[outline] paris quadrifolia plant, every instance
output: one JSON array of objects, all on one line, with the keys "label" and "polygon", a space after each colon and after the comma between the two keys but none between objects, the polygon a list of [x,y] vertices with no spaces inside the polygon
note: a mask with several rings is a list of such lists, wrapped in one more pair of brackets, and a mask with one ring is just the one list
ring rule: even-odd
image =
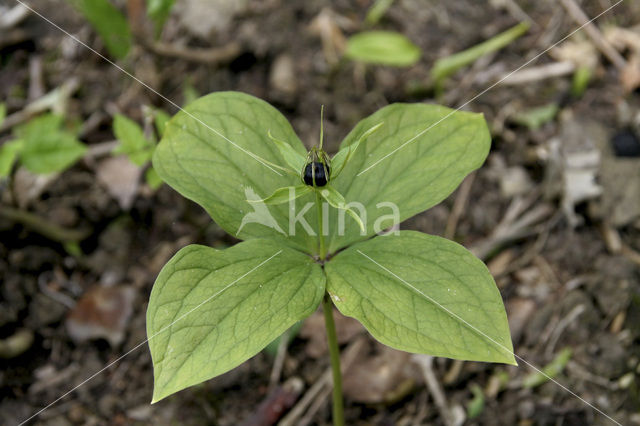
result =
[{"label": "paris quadrifolia plant", "polygon": [[323,149],[322,134],[319,143],[308,152],[284,116],[266,102],[243,93],[221,92],[201,97],[171,119],[153,156],[153,165],[162,179],[177,191],[202,206],[219,226],[243,241],[223,251],[200,245],[185,246],[163,267],[152,290],[147,313],[147,331],[154,369],[153,402],[222,374],[254,356],[294,324],[312,314],[321,304],[325,315],[334,383],[333,414],[335,424],[343,424],[339,353],[332,313],[333,305],[343,314],[358,319],[379,342],[400,350],[458,359],[515,364],[507,319],[500,293],[485,265],[461,245],[439,237],[413,231],[398,231],[397,224],[439,203],[456,189],[465,176],[482,165],[490,149],[490,136],[483,115],[424,104],[392,104],[359,122],[344,140],[332,159]]}]

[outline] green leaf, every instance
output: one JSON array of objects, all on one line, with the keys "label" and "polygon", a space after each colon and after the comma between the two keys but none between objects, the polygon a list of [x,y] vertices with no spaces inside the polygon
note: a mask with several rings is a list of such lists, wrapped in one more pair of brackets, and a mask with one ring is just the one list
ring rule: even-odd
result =
[{"label": "green leaf", "polygon": [[121,12],[107,0],[69,0],[71,4],[79,10],[91,24],[96,31],[100,36],[105,46],[111,55],[118,59],[124,58],[130,50],[132,38],[127,20]]},{"label": "green leaf", "polygon": [[362,236],[358,227],[348,226],[340,236],[336,210],[330,209],[330,234],[328,246],[331,253],[394,225],[439,203],[458,187],[465,176],[482,165],[490,149],[490,134],[482,114],[457,111],[436,105],[414,104],[393,104],[382,109],[358,123],[342,142],[341,149],[351,145],[376,124],[384,122],[383,126],[363,142],[337,178],[331,180],[331,185],[337,189],[352,206],[358,202],[367,214],[361,216],[366,225],[366,235]]},{"label": "green leaf", "polygon": [[75,135],[60,129],[63,120],[61,116],[48,114],[32,119],[32,120],[16,129],[15,135],[24,142],[20,156],[21,163],[31,172],[41,174],[60,172],[67,168],[83,156],[86,150],[86,146],[76,139]]},{"label": "green leaf", "polygon": [[4,103],[0,103],[0,127],[2,124],[6,116],[6,106]]},{"label": "green leaf", "polygon": [[503,48],[527,32],[531,25],[525,21],[515,26],[481,43],[470,48],[450,56],[437,60],[431,71],[431,79],[437,85],[441,85],[443,80],[460,69],[472,63],[481,57],[487,54]]},{"label": "green leaf", "polygon": [[513,353],[506,314],[500,294],[486,266],[462,246],[445,239],[413,231],[403,231],[396,235],[379,236],[365,242],[359,243],[339,253],[326,264],[327,288],[334,303],[343,314],[358,319],[381,343],[404,351],[458,359],[516,364]]},{"label": "green leaf", "polygon": [[0,178],[8,177],[11,172],[13,165],[17,158],[19,153],[23,149],[24,143],[21,139],[18,139],[6,142],[0,147]]},{"label": "green leaf", "polygon": [[532,130],[536,130],[543,126],[546,123],[554,119],[559,110],[559,105],[552,103],[547,105],[531,109],[517,113],[511,120],[516,123]]},{"label": "green leaf", "polygon": [[285,203],[300,197],[309,193],[312,191],[312,187],[303,184],[303,185],[294,186],[279,188],[272,194],[268,197],[264,199],[258,200],[247,200],[251,203],[263,203],[269,205],[275,205]]},{"label": "green leaf", "polygon": [[361,219],[357,213],[355,213],[353,209],[349,208],[344,198],[336,189],[329,185],[327,185],[321,189],[317,189],[322,197],[333,207],[340,210],[345,210],[358,224],[362,232],[365,232],[365,227]]},{"label": "green leaf", "polygon": [[582,96],[587,88],[593,76],[593,72],[590,67],[585,66],[579,66],[573,74],[571,90],[572,97],[578,98]]},{"label": "green leaf", "polygon": [[162,110],[155,110],[154,121],[157,133],[161,138],[164,134],[164,131],[167,124],[171,118],[169,114]]},{"label": "green leaf", "polygon": [[471,384],[471,391],[473,395],[473,399],[468,403],[467,408],[467,414],[468,418],[472,419],[480,415],[484,409],[485,405],[485,401],[484,394],[481,388],[476,384]]},{"label": "green leaf", "polygon": [[421,50],[407,38],[403,35],[398,33],[387,31],[371,31],[356,34],[348,39],[345,56],[350,59],[367,63],[404,67],[414,65],[420,58],[421,54]]},{"label": "green leaf", "polygon": [[152,156],[154,148],[153,144],[145,138],[144,134],[141,128],[137,123],[122,115],[116,113],[113,123],[113,130],[116,137],[120,143],[113,151],[114,154],[123,154],[127,155],[132,163],[141,166],[150,160]]},{"label": "green leaf", "polygon": [[154,23],[156,37],[158,37],[164,25],[175,2],[175,0],[147,0],[147,14],[151,19]]},{"label": "green leaf", "polygon": [[162,180],[153,167],[150,167],[146,170],[145,175],[145,180],[150,187],[154,190],[158,189],[162,184],[163,182]]},{"label": "green leaf", "polygon": [[198,245],[187,246],[178,252],[162,269],[152,290],[147,313],[147,333],[154,369],[154,403],[173,393],[225,373],[256,354],[295,323],[314,312],[323,297],[325,289],[325,278],[320,266],[307,255],[279,245],[271,240],[251,240],[221,251]]},{"label": "green leaf", "polygon": [[556,377],[561,373],[572,356],[572,350],[569,348],[565,348],[559,352],[553,360],[539,371],[533,372],[524,378],[523,383],[523,387],[527,388],[531,388],[539,386]]},{"label": "green leaf", "polygon": [[374,4],[370,7],[365,18],[365,23],[369,25],[374,25],[380,21],[380,20],[391,6],[395,0],[375,0]]},{"label": "green leaf", "polygon": [[362,134],[358,140],[354,143],[340,150],[331,160],[331,164],[332,168],[331,177],[336,178],[340,174],[344,167],[351,157],[351,156],[357,149],[361,142],[380,128],[384,123],[379,123],[373,127]]},{"label": "green leaf", "polygon": [[305,157],[295,150],[291,145],[272,136],[270,129],[267,134],[268,136],[278,148],[283,159],[289,166],[293,171],[299,174],[305,166]]},{"label": "green leaf", "polygon": [[[315,209],[309,208],[305,217],[306,222],[297,221],[289,224],[289,205],[266,206],[246,201],[264,199],[278,188],[300,185],[300,176],[289,175],[268,164],[283,164],[280,152],[266,134],[269,129],[301,155],[306,155],[306,150],[284,116],[269,104],[252,96],[236,92],[217,92],[198,99],[174,116],[166,127],[164,136],[154,154],[153,165],[164,181],[183,195],[201,205],[225,231],[242,239],[270,237],[310,253],[317,253],[317,240],[309,236],[307,228],[318,222]],[[296,214],[304,210],[305,204],[313,200],[310,193],[295,200]]]}]

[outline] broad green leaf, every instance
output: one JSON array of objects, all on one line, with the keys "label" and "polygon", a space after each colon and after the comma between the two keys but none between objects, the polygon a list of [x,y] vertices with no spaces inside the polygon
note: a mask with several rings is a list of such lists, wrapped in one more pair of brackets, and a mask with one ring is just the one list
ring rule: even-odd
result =
[{"label": "broad green leaf", "polygon": [[432,80],[436,85],[440,85],[444,79],[458,70],[472,63],[481,57],[485,55],[503,48],[521,36],[528,31],[530,24],[525,21],[481,43],[470,48],[450,56],[437,60],[431,71],[431,76]]},{"label": "broad green leaf", "polygon": [[154,367],[153,403],[180,390],[225,373],[256,354],[295,323],[314,312],[321,301],[325,290],[325,278],[320,266],[305,254],[270,241],[256,239],[240,243],[228,249],[219,251],[205,246],[193,245],[183,248],[162,269],[152,290],[147,313],[147,334]]},{"label": "broad green leaf", "polygon": [[[241,239],[269,237],[311,253],[317,252],[317,238],[310,238],[308,231],[314,234],[317,221],[315,209],[304,205],[314,200],[310,193],[295,200],[291,225],[288,204],[270,206],[247,202],[265,198],[279,188],[300,185],[300,176],[289,175],[269,164],[286,165],[277,147],[267,136],[269,129],[276,138],[288,143],[299,155],[306,155],[306,150],[284,116],[269,104],[252,96],[236,92],[218,92],[197,99],[173,117],[166,127],[164,136],[156,150],[153,159],[153,166],[164,181],[183,195],[201,205],[222,228]],[[305,222],[293,220],[302,213]]]},{"label": "broad green leaf", "polygon": [[365,233],[365,227],[360,217],[352,209],[348,207],[346,202],[343,196],[336,190],[332,186],[328,185],[319,190],[321,197],[325,200],[333,207],[340,210],[345,210],[356,222],[359,226],[361,231]]},{"label": "broad green leaf", "polygon": [[163,182],[162,180],[153,167],[150,167],[146,170],[145,175],[145,180],[150,187],[154,190],[158,189],[162,184]]},{"label": "broad green leaf", "polygon": [[275,205],[285,203],[307,194],[312,191],[312,187],[302,184],[304,185],[293,186],[280,188],[275,191],[271,195],[264,199],[258,200],[247,200],[251,203],[263,203],[269,205]]},{"label": "broad green leaf", "polygon": [[107,0],[69,0],[85,17],[91,24],[99,35],[110,54],[116,58],[121,59],[125,57],[130,49],[132,41],[132,37],[127,20],[121,12]]},{"label": "broad green leaf", "polygon": [[421,50],[407,38],[403,35],[398,33],[387,31],[371,31],[356,34],[348,39],[345,56],[350,59],[367,63],[396,66],[404,67],[414,65],[420,58],[421,54]]},{"label": "broad green leaf", "polygon": [[350,159],[352,154],[356,151],[361,142],[380,128],[384,123],[379,123],[373,127],[362,134],[358,140],[350,145],[339,150],[339,151],[331,160],[332,171],[331,174],[332,178],[336,178],[341,172],[346,164]]},{"label": "broad green leaf", "polygon": [[403,231],[396,235],[379,236],[357,244],[339,253],[326,264],[327,288],[334,303],[343,314],[358,319],[374,337],[384,344],[404,351],[458,359],[516,364],[514,357],[507,319],[501,296],[486,266],[462,246],[445,239],[413,231]]},{"label": "broad green leaf", "polygon": [[112,152],[116,154],[126,154],[132,162],[138,166],[141,166],[150,160],[152,156],[154,148],[153,144],[145,138],[144,134],[141,128],[137,123],[122,115],[116,113],[113,123],[113,130],[116,137],[120,143]]},{"label": "broad green leaf", "polygon": [[465,176],[482,165],[490,149],[490,136],[485,120],[481,114],[458,111],[436,105],[416,104],[393,104],[382,109],[358,123],[342,142],[341,150],[361,139],[361,135],[379,123],[385,123],[382,127],[362,142],[338,177],[331,180],[331,184],[342,194],[351,208],[362,207],[366,213],[360,215],[366,226],[366,235],[361,237],[359,227],[347,225],[343,233],[339,233],[338,214],[334,209],[330,210],[330,225],[329,252],[332,253],[354,242],[368,237],[397,223],[418,214],[442,201],[459,185]]},{"label": "broad green leaf", "polygon": [[531,388],[539,386],[556,377],[563,371],[566,365],[574,354],[570,348],[565,348],[559,352],[553,360],[539,371],[533,372],[524,378],[523,383],[523,387],[527,388]]},{"label": "broad green leaf", "polygon": [[0,127],[2,124],[6,116],[6,106],[4,103],[0,103]]},{"label": "broad green leaf", "polygon": [[147,0],[147,13],[148,15],[154,23],[156,37],[159,36],[163,26],[169,16],[170,11],[174,4],[175,0]]},{"label": "broad green leaf", "polygon": [[86,146],[76,139],[75,135],[60,129],[62,122],[62,117],[50,113],[33,119],[15,130],[16,136],[24,142],[20,155],[20,162],[32,173],[44,174],[63,171],[83,156],[86,150]]},{"label": "broad green leaf", "polygon": [[0,147],[0,178],[8,177],[11,172],[13,165],[17,158],[25,143],[20,139],[10,141],[6,142]]},{"label": "broad green leaf", "polygon": [[268,136],[278,148],[282,157],[286,163],[294,172],[301,173],[305,165],[305,157],[295,150],[290,144],[273,137],[269,129]]}]

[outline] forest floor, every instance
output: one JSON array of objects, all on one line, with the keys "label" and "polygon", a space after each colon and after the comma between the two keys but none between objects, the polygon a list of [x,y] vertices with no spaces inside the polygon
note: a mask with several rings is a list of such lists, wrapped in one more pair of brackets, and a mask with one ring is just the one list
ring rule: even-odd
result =
[{"label": "forest floor", "polygon": [[[345,371],[346,413],[348,425],[421,425],[425,424],[550,425],[614,424],[590,404],[623,425],[640,424],[640,147],[640,2],[626,0],[596,21],[599,35],[622,56],[623,67],[601,53],[591,37],[582,31],[529,64],[515,78],[476,96],[579,27],[560,1],[397,0],[374,28],[401,31],[423,50],[421,61],[409,68],[365,66],[332,56],[346,37],[362,29],[369,0],[309,1],[245,0],[223,10],[217,18],[182,5],[200,2],[183,0],[167,22],[160,40],[170,46],[230,48],[218,61],[190,60],[137,44],[119,65],[180,106],[195,96],[222,90],[236,90],[256,95],[282,110],[308,148],[317,141],[321,104],[324,108],[326,148],[331,154],[356,122],[392,102],[429,102],[484,113],[494,138],[488,161],[441,204],[404,222],[400,227],[453,238],[486,260],[505,301],[519,367],[436,358],[431,365],[419,365],[410,354],[387,349],[373,340],[358,323],[336,314],[343,351],[356,359]],[[212,222],[204,210],[165,185],[154,191],[109,151],[115,145],[111,119],[117,112],[148,126],[148,107],[160,108],[174,115],[176,108],[34,14],[0,33],[0,98],[19,121],[29,120],[28,105],[56,88],[69,87],[69,95],[54,105],[80,127],[80,137],[90,150],[73,168],[54,176],[36,176],[19,169],[10,182],[0,182],[0,209],[33,213],[39,222],[35,226],[23,216],[0,215],[0,341],[27,341],[20,354],[0,360],[0,424],[18,424],[87,379],[93,377],[30,422],[49,425],[96,424],[269,424],[267,417],[282,403],[293,424],[330,424],[331,414],[327,384],[304,406],[304,398],[329,367],[320,313],[307,320],[286,350],[279,380],[269,386],[275,355],[264,351],[231,372],[150,405],[154,375],[146,339],[145,314],[151,288],[160,268],[180,248],[192,242],[222,248],[238,242]],[[435,61],[488,39],[525,19],[533,24],[524,36],[452,75],[437,98],[429,83],[429,73]],[[89,24],[65,1],[34,0],[28,3],[40,13],[99,52],[109,55]],[[571,352],[555,376],[559,384],[543,380],[538,386],[526,386],[535,372],[566,352]],[[593,77],[582,94],[572,94],[572,69],[586,63]],[[55,239],[40,227],[43,223],[83,234],[75,247]],[[539,125],[522,123],[534,108],[551,106],[558,111]],[[615,3],[609,0],[579,1],[587,16],[594,17]],[[0,145],[11,138],[10,128],[0,128]],[[435,389],[426,385],[425,374],[437,378]],[[299,402],[301,416],[289,410]],[[15,7],[14,1],[4,0],[0,6]],[[553,74],[559,62],[565,71]]]}]

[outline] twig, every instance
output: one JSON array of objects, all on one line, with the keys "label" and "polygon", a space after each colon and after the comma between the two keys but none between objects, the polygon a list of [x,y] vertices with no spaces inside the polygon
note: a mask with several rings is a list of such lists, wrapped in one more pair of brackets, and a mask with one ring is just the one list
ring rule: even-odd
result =
[{"label": "twig", "polygon": [[412,356],[412,360],[420,367],[426,382],[428,388],[434,400],[436,406],[440,414],[442,419],[446,426],[454,426],[455,424],[451,411],[447,403],[443,388],[435,375],[432,368],[433,360],[432,356],[420,354],[416,354]]},{"label": "twig", "polygon": [[274,425],[286,410],[292,406],[298,398],[304,387],[303,381],[298,377],[292,377],[281,386],[275,387],[260,404],[254,413],[244,420],[240,425],[243,426],[269,426]]},{"label": "twig", "polygon": [[529,210],[533,200],[524,200],[516,198],[512,202],[507,211],[503,219],[494,230],[490,236],[472,247],[471,250],[476,256],[482,259],[486,259],[498,248],[506,244],[534,233],[533,226],[550,216],[554,209],[549,204],[543,204]]},{"label": "twig", "polygon": [[306,426],[312,423],[313,419],[315,415],[324,405],[329,397],[331,393],[331,387],[325,387],[322,391],[318,398],[315,399],[303,417],[298,421],[297,426]]},{"label": "twig", "polygon": [[527,84],[545,79],[564,76],[573,73],[576,67],[571,61],[563,61],[561,62],[556,62],[539,66],[531,67],[509,74],[504,75],[500,80],[502,85],[514,85]]},{"label": "twig", "polygon": [[287,352],[287,348],[289,341],[290,330],[287,330],[281,335],[279,344],[277,350],[276,356],[274,360],[273,367],[270,376],[269,389],[272,390],[276,388],[280,380],[281,375],[283,367]]},{"label": "twig", "polygon": [[[280,426],[288,426],[299,425],[298,421],[304,414],[306,409],[318,398],[325,402],[330,392],[322,392],[327,389],[330,389],[332,373],[330,366],[325,371],[312,387],[307,391],[305,395],[296,405],[278,424]],[[343,374],[351,365],[357,357],[366,341],[366,336],[360,336],[345,349],[341,356],[341,369]]]},{"label": "twig", "polygon": [[224,46],[206,49],[200,48],[187,48],[183,46],[176,46],[172,44],[157,42],[151,42],[147,41],[142,43],[147,49],[158,55],[176,58],[210,65],[215,64],[222,64],[227,63],[239,56],[242,51],[242,47],[240,43],[234,41]]},{"label": "twig", "polygon": [[4,31],[12,28],[17,25],[30,15],[30,11],[25,5],[19,4],[7,11],[5,7],[0,7],[0,26],[0,30]]},{"label": "twig", "polygon": [[464,179],[456,196],[452,210],[448,218],[444,234],[444,238],[451,239],[454,237],[459,219],[463,212],[470,193],[471,188],[475,179],[476,173],[474,172]]},{"label": "twig", "polygon": [[561,0],[561,3],[576,24],[583,26],[586,33],[592,40],[598,49],[620,70],[624,69],[626,66],[626,61],[609,43],[603,36],[596,25],[591,22],[589,18],[574,0]]},{"label": "twig", "polygon": [[537,28],[538,26],[536,22],[513,0],[495,0],[493,3],[498,6],[504,7],[516,20],[521,21],[526,21],[533,26],[531,27]]},{"label": "twig", "polygon": [[586,309],[584,304],[579,304],[572,309],[564,318],[559,321],[550,336],[548,340],[549,343],[547,345],[545,355],[550,358],[553,354],[557,343],[560,337],[566,328],[578,318]]},{"label": "twig", "polygon": [[69,78],[65,83],[36,100],[30,103],[23,109],[8,116],[0,126],[0,132],[4,131],[17,125],[27,120],[37,114],[50,109],[58,113],[64,113],[68,99],[75,91],[79,86],[79,82],[77,78]]}]

